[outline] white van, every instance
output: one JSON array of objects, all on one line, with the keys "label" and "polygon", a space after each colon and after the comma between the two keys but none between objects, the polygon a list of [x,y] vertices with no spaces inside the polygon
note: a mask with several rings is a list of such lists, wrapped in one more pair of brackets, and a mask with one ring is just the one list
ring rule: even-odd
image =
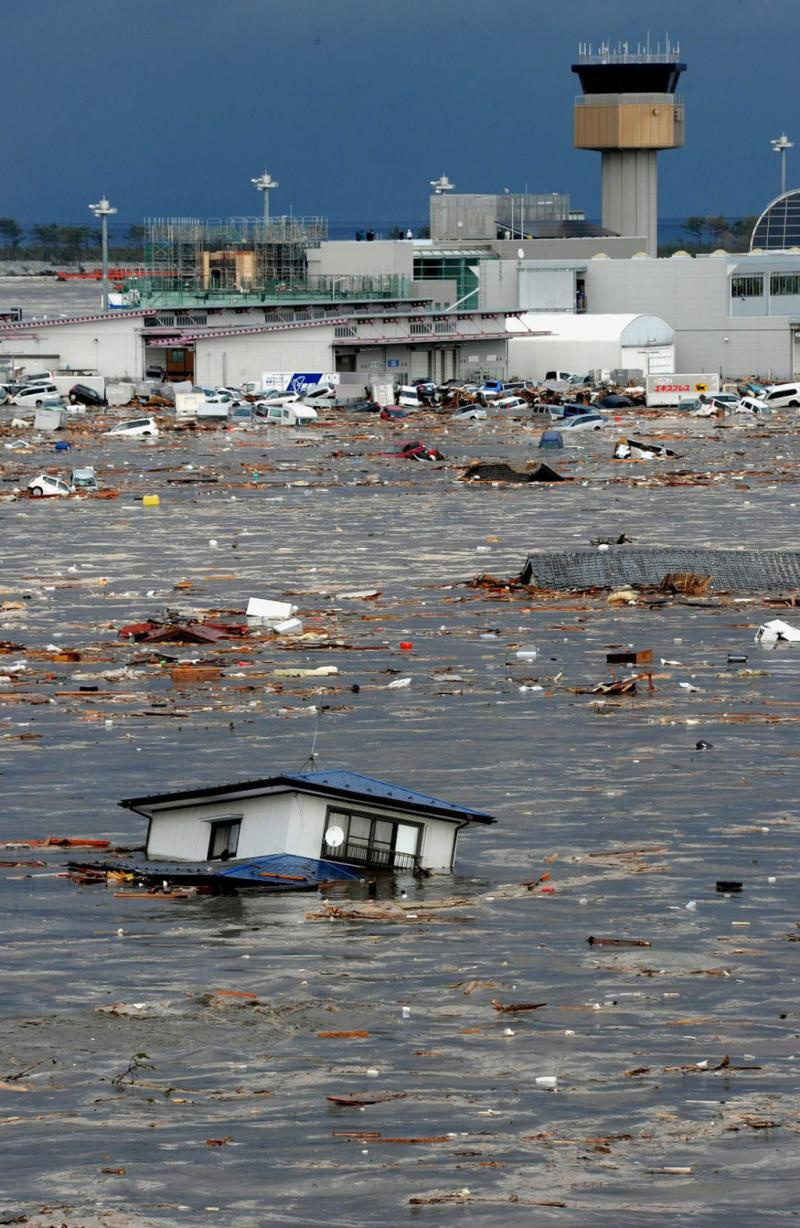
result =
[{"label": "white van", "polygon": [[293,426],[307,425],[317,420],[318,416],[316,410],[299,402],[284,406],[271,406],[265,410],[259,407],[258,418],[268,425]]},{"label": "white van", "polygon": [[397,390],[395,404],[407,409],[423,409],[423,404],[419,399],[416,386],[399,386]]},{"label": "white van", "polygon": [[34,373],[24,373],[18,382],[25,385],[49,383],[53,381],[54,377],[53,371],[49,370],[46,370]]},{"label": "white van", "polygon": [[58,400],[60,395],[56,385],[52,383],[43,383],[22,386],[10,399],[10,403],[16,405],[41,407],[46,401]]},{"label": "white van", "polygon": [[762,398],[767,406],[772,409],[788,407],[795,408],[800,408],[800,383],[786,383],[771,386],[766,389]]}]

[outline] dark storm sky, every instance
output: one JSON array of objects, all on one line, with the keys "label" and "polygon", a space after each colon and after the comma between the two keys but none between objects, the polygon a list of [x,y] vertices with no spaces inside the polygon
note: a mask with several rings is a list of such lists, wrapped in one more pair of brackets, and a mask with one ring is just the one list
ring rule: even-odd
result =
[{"label": "dark storm sky", "polygon": [[800,181],[800,133],[794,53],[800,32],[800,6],[793,0],[732,0],[721,4],[632,0],[274,0],[2,0],[5,93],[5,162],[0,213],[22,221],[91,221],[86,205],[105,191],[129,223],[147,215],[217,216],[258,213],[260,198],[249,181],[266,167],[281,185],[271,196],[272,213],[323,214],[333,222],[416,220],[427,216],[428,182],[445,170],[460,191],[568,191],[574,207],[599,216],[599,155],[571,149],[571,118],[577,80],[570,71],[580,41],[664,39],[664,18],[688,68],[680,86],[686,102],[687,147],[660,157],[661,215],[757,213],[779,190],[779,160],[768,143],[784,129],[799,142],[788,156],[788,186]]}]

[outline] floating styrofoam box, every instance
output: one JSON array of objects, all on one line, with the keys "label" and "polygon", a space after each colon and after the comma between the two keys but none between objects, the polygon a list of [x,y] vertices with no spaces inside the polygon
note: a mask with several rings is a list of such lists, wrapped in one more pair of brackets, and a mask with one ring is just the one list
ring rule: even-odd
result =
[{"label": "floating styrofoam box", "polygon": [[272,623],[272,630],[279,634],[285,634],[302,631],[303,627],[302,621],[296,618],[290,618],[279,622]]},{"label": "floating styrofoam box", "polygon": [[253,597],[249,599],[246,611],[247,616],[257,617],[268,620],[279,620],[288,619],[297,612],[297,607],[290,603]]}]

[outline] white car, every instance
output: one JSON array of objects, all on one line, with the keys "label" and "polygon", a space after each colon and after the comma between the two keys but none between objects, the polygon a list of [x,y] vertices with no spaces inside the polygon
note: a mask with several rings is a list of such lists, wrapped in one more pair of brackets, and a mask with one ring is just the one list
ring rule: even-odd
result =
[{"label": "white car", "polygon": [[556,420],[556,426],[559,431],[573,433],[577,431],[602,429],[606,424],[605,419],[595,411],[590,411],[586,413],[576,414]]},{"label": "white car", "polygon": [[769,416],[772,412],[772,407],[766,402],[758,398],[743,396],[732,408],[732,412],[736,414],[751,414],[757,416]]},{"label": "white car", "polygon": [[256,406],[267,409],[271,407],[295,404],[301,402],[302,398],[298,393],[290,391],[282,391],[277,389],[273,389],[265,394],[256,402]]},{"label": "white car", "polygon": [[512,414],[526,411],[530,408],[529,403],[525,398],[514,396],[506,396],[492,401],[492,407],[496,410],[502,413]]},{"label": "white car", "polygon": [[40,407],[47,402],[59,398],[58,388],[53,383],[42,383],[23,386],[10,398],[10,403],[15,405]]},{"label": "white car", "polygon": [[33,497],[54,496],[66,496],[74,493],[74,487],[61,479],[48,474],[42,473],[28,483],[27,489]]},{"label": "white car", "polygon": [[223,388],[218,389],[196,386],[191,390],[195,393],[202,394],[205,398],[206,404],[213,405],[230,405],[238,402],[239,398],[230,390]]},{"label": "white car", "polygon": [[469,406],[453,414],[452,421],[486,420],[488,416],[486,408],[478,406]]},{"label": "white car", "polygon": [[307,403],[314,404],[330,400],[335,400],[336,392],[334,386],[326,383],[322,383],[309,388],[303,393],[303,400]]},{"label": "white car", "polygon": [[143,437],[159,435],[158,426],[152,417],[144,417],[120,422],[104,434],[110,436]]},{"label": "white car", "polygon": [[776,384],[768,386],[760,397],[770,409],[781,408],[800,408],[800,386],[796,383],[786,383],[784,384]]}]

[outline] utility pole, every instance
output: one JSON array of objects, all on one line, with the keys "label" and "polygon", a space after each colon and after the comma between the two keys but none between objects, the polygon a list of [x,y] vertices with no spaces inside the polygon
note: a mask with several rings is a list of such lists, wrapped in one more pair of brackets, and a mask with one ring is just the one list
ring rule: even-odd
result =
[{"label": "utility pole", "polygon": [[273,180],[266,169],[260,177],[251,179],[251,184],[263,193],[263,223],[266,231],[269,221],[269,191],[278,187],[279,185],[278,181]]},{"label": "utility pole", "polygon": [[117,213],[117,209],[111,206],[107,198],[103,196],[99,202],[88,206],[96,218],[101,219],[102,263],[102,311],[108,311],[109,286],[108,277],[108,217]]},{"label": "utility pole", "polygon": [[774,152],[779,153],[781,158],[781,195],[784,195],[786,191],[786,150],[793,147],[793,142],[789,140],[786,134],[782,133],[780,137],[770,141]]}]

